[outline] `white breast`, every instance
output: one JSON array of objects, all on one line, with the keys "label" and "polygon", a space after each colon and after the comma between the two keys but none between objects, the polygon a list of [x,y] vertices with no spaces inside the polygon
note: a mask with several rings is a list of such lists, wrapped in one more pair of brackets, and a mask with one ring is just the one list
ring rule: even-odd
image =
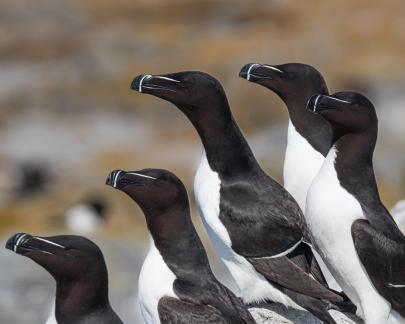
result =
[{"label": "white breast", "polygon": [[55,315],[55,303],[54,301],[51,309],[50,314],[45,324],[57,324],[57,323]]},{"label": "white breast", "polygon": [[221,182],[217,173],[210,168],[205,152],[203,152],[202,158],[194,182],[194,191],[196,196],[196,200],[203,222],[216,251],[230,272],[239,290],[236,294],[242,297],[246,303],[270,300],[300,309],[303,309],[285,295],[271,285],[262,275],[258,273],[250,263],[243,257],[234,252],[231,247],[231,240],[228,231],[219,219],[220,189]]},{"label": "white breast", "polygon": [[[289,120],[288,133],[288,141],[286,150],[283,173],[284,171],[284,187],[294,198],[305,215],[307,193],[312,183],[320,169],[325,159],[323,155],[314,149],[310,143],[300,134],[296,130],[291,120]],[[329,286],[330,287],[338,291],[342,290],[315,249],[312,249],[315,256]]]},{"label": "white breast", "polygon": [[307,198],[306,218],[312,234],[315,246],[335,278],[346,294],[357,305],[359,316],[374,317],[381,321],[386,315],[384,322],[386,322],[390,306],[376,291],[358,258],[351,235],[351,224],[357,219],[365,218],[360,205],[357,200],[340,185],[334,165],[337,151],[332,147],[322,167],[309,190]]},{"label": "white breast", "polygon": [[323,155],[314,149],[306,139],[298,133],[290,119],[288,129],[288,141],[285,156],[283,173],[284,179],[284,187],[295,199],[303,211],[305,211],[306,197],[311,184],[321,167],[325,159]]},{"label": "white breast", "polygon": [[152,237],[150,234],[150,245],[148,253],[143,265],[139,276],[138,293],[140,308],[141,312],[146,324],[158,324],[160,323],[158,311],[158,301],[164,296],[177,298],[173,290],[173,283],[176,278],[173,272],[169,269],[155,245]]}]

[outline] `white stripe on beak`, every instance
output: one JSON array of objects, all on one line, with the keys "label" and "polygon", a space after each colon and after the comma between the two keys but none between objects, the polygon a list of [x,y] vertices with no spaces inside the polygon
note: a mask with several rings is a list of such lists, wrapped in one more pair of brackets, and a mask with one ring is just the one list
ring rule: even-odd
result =
[{"label": "white stripe on beak", "polygon": [[317,104],[319,100],[319,98],[322,96],[320,94],[316,97],[314,105],[314,112],[316,112]]},{"label": "white stripe on beak", "polygon": [[329,96],[324,96],[326,97],[333,100],[343,103],[345,103],[350,104],[351,102],[339,99]]},{"label": "white stripe on beak", "polygon": [[405,288],[405,285],[397,284],[388,283],[389,288],[390,287],[397,288]]},{"label": "white stripe on beak", "polygon": [[34,239],[45,242],[46,243],[59,247],[65,249],[65,247],[61,245],[45,239],[38,237],[33,237]]},{"label": "white stripe on beak", "polygon": [[22,239],[26,236],[28,235],[26,234],[24,234],[20,236],[14,245],[14,252],[17,252],[17,248]]},{"label": "white stripe on beak", "polygon": [[139,92],[142,92],[142,84],[145,79],[149,79],[153,76],[149,75],[144,75],[141,79],[139,83],[139,89],[138,87]]},{"label": "white stripe on beak", "polygon": [[263,67],[271,69],[283,74],[285,73],[285,72],[273,66],[269,65],[262,65]]},{"label": "white stripe on beak", "polygon": [[161,76],[153,76],[153,78],[156,78],[165,80],[179,83],[180,81],[170,78]]},{"label": "white stripe on beak", "polygon": [[255,66],[259,66],[259,64],[251,64],[249,67],[248,71],[247,72],[247,80],[250,81],[250,75],[251,71]]},{"label": "white stripe on beak", "polygon": [[128,172],[127,174],[135,175],[138,176],[151,179],[156,180],[157,178],[141,174],[133,172]]},{"label": "white stripe on beak", "polygon": [[118,171],[115,176],[114,179],[113,187],[116,188],[118,178],[120,173],[122,173],[122,171]]}]

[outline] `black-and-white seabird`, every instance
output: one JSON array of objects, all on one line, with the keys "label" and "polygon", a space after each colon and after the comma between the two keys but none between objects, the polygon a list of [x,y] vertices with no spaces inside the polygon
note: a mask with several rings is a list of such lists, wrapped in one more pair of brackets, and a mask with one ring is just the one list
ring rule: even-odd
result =
[{"label": "black-and-white seabird", "polygon": [[151,75],[141,75],[135,78],[131,85],[132,89],[159,97],[176,105],[190,120],[199,134],[205,149],[194,183],[196,198],[201,215],[209,236],[221,258],[230,271],[246,304],[270,300],[289,306],[306,309],[325,322],[334,322],[327,310],[326,300],[336,303],[342,302],[342,297],[331,292],[309,275],[310,271],[320,280],[321,275],[310,248],[305,242],[310,242],[304,218],[298,205],[288,192],[274,180],[265,174],[254,157],[249,146],[233,118],[224,90],[218,81],[209,75],[201,72],[181,72],[161,76]]},{"label": "black-and-white seabird", "polygon": [[56,307],[55,316],[58,324],[119,324],[123,323],[111,307],[108,295],[108,274],[103,255],[97,245],[84,237],[69,235],[46,237],[34,236],[24,233],[18,233],[9,238],[6,244],[6,248],[31,259],[50,273],[56,281],[56,297],[55,301]]},{"label": "black-and-white seabird", "polygon": [[112,171],[107,179],[107,184],[124,192],[132,198],[140,207],[145,215],[150,239],[150,246],[139,277],[139,299],[143,318],[147,324],[186,323],[195,324],[199,323],[254,324],[254,320],[242,301],[224,286],[217,281],[210,268],[206,252],[191,221],[189,205],[186,189],[180,180],[173,174],[166,170],[152,169],[145,169],[140,171],[127,172],[119,170]]},{"label": "black-and-white seabird", "polygon": [[325,157],[333,143],[333,134],[330,124],[321,117],[310,112],[307,108],[307,101],[315,94],[328,94],[328,89],[325,81],[320,72],[311,66],[305,64],[293,63],[278,65],[273,65],[250,63],[242,68],[239,75],[249,81],[264,86],[278,95],[285,104],[289,112],[288,137],[283,170],[284,186],[287,190],[296,200],[304,213],[307,192],[312,182],[322,165]]},{"label": "black-and-white seabird", "polygon": [[[293,63],[274,65],[251,63],[244,66],[240,71],[239,76],[251,82],[261,85],[277,94],[287,107],[289,116],[287,145],[286,149],[283,169],[284,187],[296,200],[305,216],[305,210],[307,193],[311,184],[321,167],[327,154],[333,143],[333,135],[331,125],[321,116],[311,113],[307,108],[307,101],[315,94],[328,94],[328,89],[325,80],[319,71],[313,67],[305,64]],[[327,282],[329,287],[341,291],[341,289],[318,254],[313,250]]]},{"label": "black-and-white seabird", "polygon": [[377,136],[378,119],[373,105],[365,96],[352,92],[340,92],[331,96],[319,95],[312,97],[308,104],[309,109],[329,121],[335,130],[336,141],[330,150],[320,171],[310,188],[307,199],[307,219],[316,247],[343,290],[356,305],[359,314],[367,324],[392,323],[405,323],[405,238],[384,206],[381,202],[374,174],[372,158]]}]

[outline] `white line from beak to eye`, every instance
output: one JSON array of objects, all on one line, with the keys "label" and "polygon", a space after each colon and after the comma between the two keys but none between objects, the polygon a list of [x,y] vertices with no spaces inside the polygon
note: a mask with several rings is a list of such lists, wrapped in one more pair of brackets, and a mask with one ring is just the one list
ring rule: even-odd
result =
[{"label": "white line from beak to eye", "polygon": [[61,245],[45,239],[38,237],[33,237],[34,239],[45,242],[46,243],[59,247],[64,249],[65,247]]},{"label": "white line from beak to eye", "polygon": [[145,79],[149,79],[153,76],[151,75],[147,75],[149,74],[145,75],[141,78],[139,85],[139,89],[138,87],[139,92],[142,92],[142,84]]},{"label": "white line from beak to eye", "polygon": [[181,81],[177,80],[170,78],[162,76],[153,76],[153,78],[163,79],[165,80],[179,83]]},{"label": "white line from beak to eye", "polygon": [[256,64],[251,64],[249,67],[248,71],[247,72],[247,80],[250,81],[250,78],[251,74],[250,76],[251,71],[255,66],[259,66],[259,64],[254,63]]},{"label": "white line from beak to eye", "polygon": [[330,96],[326,96],[327,98],[340,102],[350,104],[351,102],[335,98]]},{"label": "white line from beak to eye", "polygon": [[24,234],[19,237],[14,245],[14,252],[17,252],[17,248],[22,239],[26,236],[28,235],[26,234]]},{"label": "white line from beak to eye", "polygon": [[118,171],[115,176],[114,179],[113,187],[116,188],[118,178],[120,173],[124,172],[122,171]]},{"label": "white line from beak to eye", "polygon": [[318,101],[321,96],[320,94],[316,97],[314,105],[314,112],[316,112],[317,104]]},{"label": "white line from beak to eye", "polygon": [[390,287],[397,288],[404,288],[405,286],[405,285],[397,284],[388,283],[389,288]]},{"label": "white line from beak to eye", "polygon": [[263,67],[271,69],[283,74],[285,73],[285,72],[273,66],[269,65],[262,65]]},{"label": "white line from beak to eye", "polygon": [[157,178],[150,176],[145,175],[133,172],[128,172],[127,174],[135,175],[138,176],[151,179],[156,180]]}]

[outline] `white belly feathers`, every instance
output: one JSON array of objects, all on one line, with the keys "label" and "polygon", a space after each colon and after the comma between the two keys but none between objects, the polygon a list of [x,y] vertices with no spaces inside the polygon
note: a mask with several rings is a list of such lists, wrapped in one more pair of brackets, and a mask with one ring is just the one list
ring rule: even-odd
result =
[{"label": "white belly feathers", "polygon": [[205,152],[203,152],[202,158],[194,182],[194,189],[197,205],[199,209],[202,220],[208,233],[209,237],[221,259],[230,272],[235,282],[239,289],[239,292],[234,292],[238,295],[247,303],[254,302],[258,302],[271,299],[273,301],[282,303],[285,305],[300,309],[303,309],[281,292],[273,287],[262,275],[258,273],[250,263],[243,257],[239,255],[232,250],[230,237],[227,230],[219,218],[220,194],[220,186],[221,182],[217,173],[210,168]]}]

